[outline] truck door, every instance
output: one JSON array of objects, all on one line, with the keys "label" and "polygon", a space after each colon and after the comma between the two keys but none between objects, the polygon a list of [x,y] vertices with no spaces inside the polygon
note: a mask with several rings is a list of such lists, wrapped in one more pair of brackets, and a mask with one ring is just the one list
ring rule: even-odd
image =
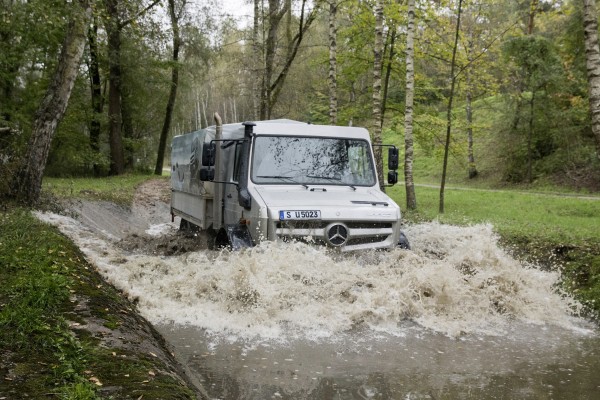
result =
[{"label": "truck door", "polygon": [[[224,192],[224,214],[223,219],[225,225],[238,223],[242,216],[242,208],[239,204],[238,199],[238,186],[233,184],[226,184]],[[233,152],[233,157],[228,157],[227,168],[227,179],[231,182],[240,182],[240,162],[242,150],[242,142],[237,142],[230,151]]]}]

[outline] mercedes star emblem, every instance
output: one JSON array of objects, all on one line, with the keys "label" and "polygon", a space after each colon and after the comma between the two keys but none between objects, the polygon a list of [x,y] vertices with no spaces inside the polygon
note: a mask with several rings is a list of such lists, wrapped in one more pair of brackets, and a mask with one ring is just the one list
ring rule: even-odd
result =
[{"label": "mercedes star emblem", "polygon": [[348,229],[345,225],[339,224],[331,224],[326,230],[326,239],[329,244],[333,246],[341,246],[345,244],[348,238]]}]

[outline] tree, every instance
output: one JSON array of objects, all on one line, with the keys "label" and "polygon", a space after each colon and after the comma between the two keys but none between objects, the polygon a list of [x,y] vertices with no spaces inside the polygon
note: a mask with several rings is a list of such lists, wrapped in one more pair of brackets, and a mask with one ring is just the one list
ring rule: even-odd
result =
[{"label": "tree", "polygon": [[[100,152],[100,144],[101,124],[100,120],[103,112],[104,100],[102,93],[101,77],[100,72],[100,60],[99,62],[100,52],[98,46],[98,26],[97,17],[94,16],[91,26],[88,32],[89,58],[88,68],[89,72],[92,113],[89,130],[90,142],[91,150],[95,153]],[[100,172],[97,164],[95,162],[94,169],[95,175],[99,175]]]},{"label": "tree", "polygon": [[280,28],[280,24],[283,17],[287,12],[292,2],[277,0],[269,0],[268,19],[262,22],[267,25],[265,42],[264,46],[265,50],[265,55],[264,76],[261,80],[262,86],[261,92],[260,113],[260,119],[270,119],[273,107],[275,106],[286,79],[291,66],[296,58],[298,51],[306,33],[316,18],[320,5],[320,1],[315,1],[314,7],[310,10],[308,8],[308,0],[302,0],[301,5],[297,31],[286,46],[286,50],[282,59],[282,63],[278,73],[276,73],[277,65],[278,32]]},{"label": "tree", "polygon": [[252,39],[252,90],[253,114],[253,119],[260,119],[261,99],[264,97],[262,92],[265,86],[264,81],[264,75],[261,66],[261,62],[264,56],[260,36],[260,15],[262,0],[254,0]]},{"label": "tree", "polygon": [[160,2],[160,0],[154,0],[140,11],[135,13],[131,18],[123,20],[121,17],[121,9],[123,2],[120,0],[104,0],[106,12],[105,25],[108,39],[109,81],[108,108],[110,157],[111,159],[109,174],[114,175],[119,175],[125,172],[125,158],[123,146],[122,131],[124,125],[130,132],[131,128],[130,114],[128,104],[124,104],[127,100],[123,94],[123,79],[121,59],[121,53],[122,41],[121,34],[123,29],[134,22],[138,18],[150,10]]},{"label": "tree", "polygon": [[329,76],[328,80],[329,84],[329,116],[331,125],[337,125],[337,109],[338,105],[337,96],[337,13],[338,7],[337,0],[330,0],[329,5]]},{"label": "tree", "polygon": [[583,0],[584,8],[584,16],[583,20],[585,40],[585,49],[587,70],[589,93],[589,101],[591,117],[591,124],[596,144],[596,155],[600,160],[600,51],[598,39],[598,27],[596,6],[594,0]]},{"label": "tree", "polygon": [[36,113],[26,155],[23,160],[20,168],[11,186],[11,196],[31,205],[38,202],[41,190],[42,179],[50,148],[56,129],[66,110],[76,77],[85,46],[88,28],[91,16],[91,8],[88,0],[79,0],[72,3],[73,11],[62,46],[58,63],[51,83]]},{"label": "tree", "polygon": [[373,116],[372,135],[375,152],[376,169],[379,179],[381,189],[384,190],[383,162],[382,151],[382,119],[381,96],[382,82],[381,78],[382,68],[383,38],[383,7],[382,0],[377,0],[374,7],[375,19],[375,32],[374,49],[373,80],[372,109]]},{"label": "tree", "polygon": [[120,60],[121,44],[121,34],[119,10],[118,11],[119,0],[104,0],[106,9],[106,19],[105,24],[108,40],[109,80],[108,107],[109,130],[110,160],[110,175],[119,175],[123,173],[125,169],[125,165],[121,129],[122,125],[121,110],[121,64]]},{"label": "tree", "polygon": [[407,209],[416,209],[417,207],[413,176],[413,114],[414,92],[414,31],[415,9],[415,0],[408,0],[408,8],[406,56],[406,89],[405,112],[405,160],[404,167]]},{"label": "tree", "polygon": [[439,210],[440,213],[444,213],[444,194],[447,170],[448,158],[450,144],[451,134],[452,110],[452,106],[456,81],[455,69],[456,63],[456,56],[460,31],[460,24],[462,4],[462,0],[459,0],[458,5],[456,27],[454,45],[452,55],[450,75],[451,84],[449,96],[448,100],[447,115],[446,137],[444,151],[444,158],[442,172],[442,177],[440,189]]},{"label": "tree", "polygon": [[176,99],[179,80],[179,54],[181,43],[181,39],[179,29],[179,21],[186,5],[186,1],[182,0],[179,11],[176,10],[175,4],[175,0],[168,0],[169,15],[173,32],[172,75],[170,92],[166,108],[165,117],[160,137],[156,165],[154,173],[157,175],[162,175],[164,156],[166,146],[166,142],[170,129],[172,117]]}]

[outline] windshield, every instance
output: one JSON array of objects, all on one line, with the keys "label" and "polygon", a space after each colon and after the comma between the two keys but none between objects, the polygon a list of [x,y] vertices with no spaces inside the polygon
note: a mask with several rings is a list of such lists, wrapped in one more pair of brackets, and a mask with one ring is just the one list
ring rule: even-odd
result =
[{"label": "windshield", "polygon": [[283,136],[257,136],[254,142],[252,173],[252,182],[259,184],[284,184],[373,186],[376,182],[369,144],[366,140],[338,138],[297,137]]}]

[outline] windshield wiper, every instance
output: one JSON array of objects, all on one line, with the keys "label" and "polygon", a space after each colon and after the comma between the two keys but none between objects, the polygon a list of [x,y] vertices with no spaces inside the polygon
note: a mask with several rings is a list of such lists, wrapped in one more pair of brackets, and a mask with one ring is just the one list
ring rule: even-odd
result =
[{"label": "windshield wiper", "polygon": [[[324,176],[307,175],[308,178],[320,179],[337,181],[341,181],[341,178],[332,177]],[[347,184],[347,186],[348,186],[355,191],[356,191],[356,187],[355,186],[351,184]]]},{"label": "windshield wiper", "polygon": [[261,178],[276,179],[288,179],[293,181],[293,178],[288,176],[278,175],[259,175],[261,176],[257,176],[257,178]]},{"label": "windshield wiper", "polygon": [[337,181],[341,181],[341,178],[331,177],[325,176],[307,175],[308,178],[318,179],[331,180]]},{"label": "windshield wiper", "polygon": [[304,187],[308,189],[308,186],[305,184],[300,183],[293,179],[292,177],[280,175],[259,175],[261,176],[257,176],[257,178],[276,179],[284,179],[288,180],[293,183],[302,185]]}]

